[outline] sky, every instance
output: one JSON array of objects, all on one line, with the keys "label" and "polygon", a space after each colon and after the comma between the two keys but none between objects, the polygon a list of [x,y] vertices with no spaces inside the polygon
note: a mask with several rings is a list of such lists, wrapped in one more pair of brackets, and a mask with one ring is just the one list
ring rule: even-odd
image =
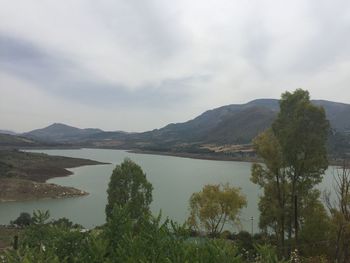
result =
[{"label": "sky", "polygon": [[291,1],[269,0],[175,0],[74,0],[68,1],[46,0],[0,0],[0,129],[7,129],[23,132],[58,122],[83,128],[96,127],[106,130],[142,131],[163,127],[169,123],[187,121],[207,110],[229,104],[241,104],[257,98],[279,98],[284,91],[300,88],[309,90],[312,98],[350,103],[350,0],[295,0]]}]

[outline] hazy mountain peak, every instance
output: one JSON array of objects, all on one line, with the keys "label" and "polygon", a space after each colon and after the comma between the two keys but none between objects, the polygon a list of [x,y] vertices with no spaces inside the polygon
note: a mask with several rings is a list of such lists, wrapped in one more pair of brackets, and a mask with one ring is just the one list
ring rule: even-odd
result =
[{"label": "hazy mountain peak", "polygon": [[84,129],[78,128],[61,123],[54,123],[44,128],[33,130],[24,134],[27,137],[38,139],[46,141],[53,141],[60,142],[81,140],[83,138],[95,134],[103,132],[101,129],[88,128]]}]

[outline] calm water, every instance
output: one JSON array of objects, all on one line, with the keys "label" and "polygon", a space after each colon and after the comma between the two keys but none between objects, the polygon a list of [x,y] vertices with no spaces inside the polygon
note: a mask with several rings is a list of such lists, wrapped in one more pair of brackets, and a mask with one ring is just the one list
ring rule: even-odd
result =
[{"label": "calm water", "polygon": [[[121,163],[126,156],[140,165],[147,175],[148,180],[152,183],[154,188],[153,193],[152,212],[158,214],[161,209],[162,215],[181,223],[185,221],[188,216],[188,201],[192,193],[199,191],[206,184],[228,183],[241,188],[243,193],[247,196],[248,206],[242,211],[241,218],[243,229],[251,230],[251,216],[254,216],[254,229],[257,229],[258,213],[257,205],[259,192],[259,188],[249,181],[251,163],[237,162],[202,160],[174,157],[131,153],[120,150],[90,149],[80,149],[78,150],[38,150],[51,155],[56,155],[85,158],[112,163],[108,165],[87,166],[71,169],[73,176],[52,179],[47,182],[74,187],[87,191],[91,195],[76,198],[0,203],[0,224],[5,224],[14,219],[22,212],[32,213],[33,209],[50,210],[51,216],[55,218],[66,217],[89,228],[95,226],[103,224],[105,220],[104,211],[107,199],[106,192],[110,176],[115,165]],[[332,186],[332,178],[330,169],[326,174],[320,188],[324,189]]]}]

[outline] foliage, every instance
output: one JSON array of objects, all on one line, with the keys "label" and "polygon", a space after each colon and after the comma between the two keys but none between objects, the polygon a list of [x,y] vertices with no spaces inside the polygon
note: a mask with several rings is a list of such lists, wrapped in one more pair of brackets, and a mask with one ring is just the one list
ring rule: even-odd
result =
[{"label": "foliage", "polygon": [[21,243],[21,248],[17,251],[13,250],[7,251],[4,262],[60,262],[64,263],[77,262],[99,263],[104,262],[199,262],[207,263],[220,262],[234,263],[243,262],[236,247],[230,242],[223,240],[217,240],[202,238],[190,238],[188,230],[168,220],[162,221],[160,215],[156,218],[144,215],[139,221],[137,229],[133,227],[136,222],[132,218],[128,207],[115,206],[107,224],[99,230],[85,233],[60,225],[54,225],[50,223],[38,224],[29,226]]},{"label": "foliage", "polygon": [[329,216],[324,206],[319,199],[320,194],[318,190],[313,190],[308,193],[307,200],[302,208],[301,214],[303,215],[303,226],[300,231],[300,242],[301,244],[299,250],[301,254],[305,257],[312,257],[330,254],[330,246],[326,241],[330,239],[332,235],[331,230],[331,221]]},{"label": "foliage", "polygon": [[40,210],[35,210],[34,212],[33,210],[33,215],[32,220],[33,218],[33,224],[38,225],[42,225],[46,223],[49,219],[50,218],[50,214],[48,210],[44,211]]},{"label": "foliage", "polygon": [[326,193],[325,197],[328,208],[331,215],[331,223],[332,229],[330,237],[333,240],[334,246],[332,246],[333,250],[331,254],[338,262],[344,262],[350,257],[349,253],[350,249],[350,168],[348,160],[344,160],[343,164],[339,167],[335,169],[333,176],[334,180],[334,192],[336,197],[333,203],[330,198],[330,192]]},{"label": "foliage", "polygon": [[208,232],[212,236],[218,236],[222,231],[226,223],[239,224],[239,213],[242,208],[247,205],[246,198],[240,192],[240,188],[230,187],[228,183],[224,185],[205,185],[201,191],[197,193],[193,193],[190,199],[190,216],[188,219],[188,224],[193,228],[199,230],[203,229]]},{"label": "foliage", "polygon": [[19,217],[13,221],[10,222],[11,225],[17,225],[21,227],[28,226],[33,223],[33,220],[30,214],[25,212],[21,212],[23,213],[20,213]]},{"label": "foliage", "polygon": [[[267,231],[272,229],[276,234],[277,241],[280,247],[284,248],[286,234],[290,243],[294,233],[294,244],[297,245],[299,230],[304,231],[303,238],[306,239],[305,233],[315,228],[316,221],[312,219],[316,214],[326,216],[324,209],[317,199],[318,195],[313,189],[321,180],[324,173],[328,166],[326,146],[326,142],[329,131],[329,123],[325,116],[324,108],[315,106],[310,101],[309,92],[299,89],[292,93],[286,91],[282,96],[280,102],[280,111],[276,119],[273,123],[271,129],[258,136],[253,142],[259,156],[263,159],[264,165],[254,164],[252,168],[252,181],[264,189],[264,193],[259,202],[259,210],[261,211],[260,226]],[[319,238],[321,234],[319,230],[312,238]],[[327,228],[327,222],[324,222],[324,227]]]},{"label": "foliage", "polygon": [[51,222],[52,225],[56,225],[65,227],[70,228],[79,228],[79,229],[83,228],[82,226],[78,224],[74,224],[73,222],[68,219],[64,217],[60,218],[56,220],[51,221]]},{"label": "foliage", "polygon": [[[293,222],[297,221],[302,222],[299,218],[300,211],[305,203],[307,195],[312,188],[322,180],[322,176],[328,167],[326,144],[327,138],[329,131],[329,123],[326,118],[324,108],[316,106],[310,103],[309,92],[299,89],[293,93],[285,92],[282,96],[280,102],[280,111],[276,120],[272,125],[272,129],[281,147],[283,167],[286,171],[291,187],[289,198],[290,202],[289,225],[288,234],[290,238],[293,230],[294,230],[296,241],[298,237],[298,226]],[[294,206],[294,199],[297,198],[298,207]],[[293,210],[299,210],[297,214],[294,214]]]},{"label": "foliage", "polygon": [[255,248],[257,252],[257,255],[254,262],[257,263],[287,263],[287,261],[281,260],[278,259],[276,248],[270,245],[256,245]]},{"label": "foliage", "polygon": [[271,129],[268,129],[254,139],[253,143],[258,155],[263,159],[265,165],[258,163],[253,163],[251,171],[251,181],[256,184],[257,184],[264,190],[263,194],[260,198],[258,206],[260,211],[259,227],[266,233],[272,230],[275,234],[278,242],[281,247],[284,247],[285,233],[287,220],[289,213],[287,200],[290,193],[290,183],[288,182],[287,173],[283,166],[283,158],[280,145],[278,140]]},{"label": "foliage", "polygon": [[152,184],[148,182],[145,174],[142,170],[141,167],[129,159],[125,159],[123,163],[119,165],[117,165],[113,172],[109,183],[107,192],[108,194],[108,202],[105,210],[107,219],[111,216],[113,209],[115,205],[119,206],[123,206],[128,205],[132,219],[136,219],[141,218],[144,214],[149,214],[149,206],[152,201]]}]

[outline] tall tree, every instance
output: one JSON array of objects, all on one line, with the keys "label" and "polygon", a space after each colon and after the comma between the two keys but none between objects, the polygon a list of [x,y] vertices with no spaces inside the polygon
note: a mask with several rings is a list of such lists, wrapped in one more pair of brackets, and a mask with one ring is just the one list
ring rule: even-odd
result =
[{"label": "tall tree", "polygon": [[141,167],[129,159],[125,159],[122,164],[116,166],[111,176],[107,191],[108,197],[108,202],[105,208],[107,219],[111,217],[114,206],[128,206],[129,211],[132,219],[138,219],[142,216],[150,212],[149,206],[152,201],[152,192],[153,188],[151,183],[147,181],[146,174],[142,171]]},{"label": "tall tree", "polygon": [[[329,123],[326,118],[324,109],[311,103],[308,91],[298,89],[292,93],[286,92],[282,94],[280,102],[280,111],[270,130],[257,137],[254,144],[258,154],[264,161],[264,166],[257,164],[253,165],[252,172],[252,181],[264,188],[264,194],[259,204],[266,209],[265,214],[270,216],[270,224],[274,221],[282,243],[284,242],[285,234],[285,228],[287,228],[288,238],[291,239],[294,232],[296,245],[298,240],[298,233],[303,217],[301,213],[309,200],[308,196],[315,185],[321,182],[323,174],[328,167],[326,144],[327,138],[329,131]],[[271,200],[271,208],[265,205],[268,200]]]},{"label": "tall tree", "polygon": [[293,213],[290,213],[291,217],[289,221],[290,225],[289,230],[289,237],[291,237],[294,229],[295,240],[297,244],[298,238],[298,231],[299,213],[304,203],[303,193],[307,193],[317,184],[321,182],[323,174],[328,167],[327,153],[326,144],[330,126],[323,108],[316,106],[311,103],[308,91],[298,89],[292,93],[288,92],[283,93],[280,102],[280,111],[276,119],[272,125],[272,129],[281,147],[283,165],[287,172],[291,185],[290,201],[292,205]]},{"label": "tall tree", "polygon": [[247,204],[245,196],[242,195],[239,188],[231,187],[227,184],[223,185],[205,185],[201,191],[196,193],[193,193],[190,199],[190,215],[188,222],[190,226],[198,230],[204,229],[212,236],[216,236],[221,233],[226,223],[239,224],[239,211]]}]

